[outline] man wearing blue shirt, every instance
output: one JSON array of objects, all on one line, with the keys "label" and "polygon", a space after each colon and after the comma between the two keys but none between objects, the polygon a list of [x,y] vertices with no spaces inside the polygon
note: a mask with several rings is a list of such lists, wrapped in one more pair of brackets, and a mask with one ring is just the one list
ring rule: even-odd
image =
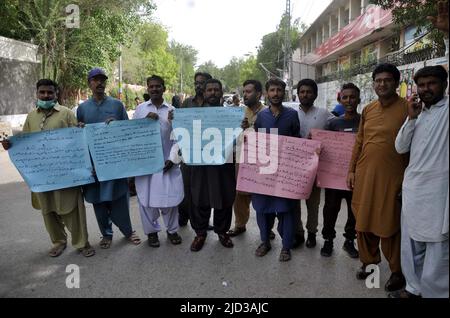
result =
[{"label": "man wearing blue shirt", "polygon": [[[114,223],[128,240],[134,244],[140,244],[140,239],[132,229],[129,211],[129,204],[128,183],[126,178],[101,182],[97,180],[94,184],[89,184],[83,187],[84,196],[86,201],[93,204],[94,209],[98,224],[103,237],[100,243],[100,247],[106,249],[110,247],[113,235],[112,224]],[[128,116],[124,107],[121,101],[105,95],[106,81],[108,78],[103,70],[99,68],[93,68],[88,75],[88,83],[93,95],[90,99],[80,105],[77,110],[77,118],[80,123],[87,124],[102,122],[108,123],[113,120],[128,120]]]}]

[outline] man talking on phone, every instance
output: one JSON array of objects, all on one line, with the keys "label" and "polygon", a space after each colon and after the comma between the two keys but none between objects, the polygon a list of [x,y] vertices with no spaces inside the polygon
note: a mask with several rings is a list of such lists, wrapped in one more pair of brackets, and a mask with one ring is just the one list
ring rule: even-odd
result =
[{"label": "man talking on phone", "polygon": [[408,117],[398,133],[395,144],[396,149],[399,154],[410,152],[410,161],[405,173],[402,188],[401,240],[401,265],[407,283],[405,289],[388,294],[392,298],[411,298],[419,296],[437,298],[449,298],[449,187],[449,98],[445,93],[447,86],[447,72],[441,65],[424,67],[417,72],[414,77],[418,94],[413,94],[408,102]]}]

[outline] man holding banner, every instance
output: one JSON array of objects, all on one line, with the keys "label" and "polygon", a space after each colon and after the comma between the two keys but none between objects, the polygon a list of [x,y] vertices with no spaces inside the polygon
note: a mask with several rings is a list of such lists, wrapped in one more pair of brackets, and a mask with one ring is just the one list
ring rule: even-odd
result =
[{"label": "man holding banner", "polygon": [[[354,241],[356,237],[355,225],[356,221],[351,208],[352,192],[346,190],[327,188],[325,190],[325,204],[323,210],[323,224],[322,235],[325,241],[323,246],[320,252],[322,256],[328,257],[331,256],[333,249],[333,240],[336,236],[335,225],[341,205],[342,198],[346,200],[348,211],[344,237],[346,238],[343,248],[351,258],[358,258],[359,255],[354,246]],[[357,108],[360,102],[360,89],[352,83],[343,84],[340,94],[340,100],[345,110],[344,115],[333,119],[329,121],[325,129],[332,131],[339,131],[343,132],[356,133],[358,130],[360,119],[360,114],[357,113]]]},{"label": "man holding banner", "polygon": [[[192,201],[193,204],[190,217],[191,226],[196,231],[196,236],[190,247],[191,251],[201,251],[206,239],[211,209],[214,209],[213,224],[214,228],[214,232],[218,234],[219,240],[224,247],[233,248],[233,243],[227,232],[230,228],[232,217],[232,206],[234,201],[236,185],[235,168],[233,163],[227,163],[220,165],[194,165],[189,167],[190,174]],[[220,101],[223,95],[222,85],[220,81],[216,79],[208,79],[205,85],[205,106],[221,107]]]},{"label": "man holding banner", "polygon": [[173,107],[164,102],[163,95],[165,91],[165,84],[163,79],[159,76],[153,75],[147,79],[147,86],[151,101],[140,104],[136,109],[133,119],[147,118],[159,121],[165,166],[163,171],[150,175],[135,177],[135,181],[137,193],[140,214],[145,234],[148,236],[148,244],[152,247],[159,247],[160,243],[158,237],[158,232],[161,231],[158,219],[162,214],[167,231],[167,236],[170,242],[175,245],[181,244],[182,240],[178,233],[178,205],[182,200],[184,195],[183,190],[183,182],[180,169],[178,165],[173,163],[179,163],[178,150],[177,144],[171,139],[172,127],[169,117],[169,112],[173,111]]},{"label": "man holding banner", "polygon": [[[241,127],[245,130],[253,130],[258,113],[266,107],[260,103],[260,99],[262,95],[262,83],[256,80],[246,80],[243,84],[243,92],[244,102],[246,106],[245,109],[245,115]],[[237,191],[234,203],[233,205],[235,218],[235,227],[227,233],[232,237],[242,234],[246,231],[246,225],[249,219],[250,212],[251,194],[246,192]],[[239,164],[236,162],[236,172],[239,168]]]},{"label": "man holding banner", "polygon": [[[51,240],[54,245],[48,253],[49,256],[56,257],[62,254],[66,247],[67,243],[67,236],[65,230],[65,226],[71,232],[72,244],[83,256],[88,257],[95,255],[95,250],[89,245],[86,218],[86,212],[83,198],[80,187],[73,187],[58,190],[42,192],[32,192],[32,204],[33,208],[41,210],[46,228]],[[73,112],[69,109],[57,103],[57,84],[51,80],[47,79],[42,79],[37,82],[37,108],[28,114],[23,127],[23,132],[26,133],[36,132],[77,126],[77,121]],[[10,149],[13,145],[7,140],[3,140],[2,144],[5,150]],[[52,161],[47,164],[52,165]]]},{"label": "man holding banner", "polygon": [[[278,231],[282,239],[282,249],[279,257],[279,261],[283,262],[291,260],[291,250],[294,238],[294,216],[296,208],[298,205],[298,200],[272,196],[261,194],[252,194],[252,203],[255,210],[262,243],[259,246],[255,252],[255,255],[261,257],[267,254],[271,248],[270,239],[270,233],[274,225],[275,218],[278,218]],[[296,137],[300,137],[300,126],[297,114],[295,110],[283,106],[282,104],[284,97],[286,84],[282,81],[273,77],[266,84],[266,90],[270,104],[270,107],[260,111],[255,122],[254,127],[258,132],[265,132],[269,133],[269,129],[273,128],[277,129],[278,135]]]},{"label": "man holding banner", "polygon": [[[316,82],[311,79],[302,79],[297,85],[297,92],[300,103],[298,114],[300,125],[300,137],[311,139],[310,133],[311,129],[324,129],[328,121],[336,117],[324,108],[320,108],[313,105],[318,95],[318,88]],[[306,247],[311,248],[316,247],[316,236],[318,225],[318,218],[321,190],[321,189],[314,184],[310,197],[306,200],[307,212],[307,219],[306,228],[308,232],[308,236],[306,242]],[[301,218],[301,204],[299,201],[298,210],[295,215],[296,218],[295,223],[296,229],[294,247],[298,247],[305,241],[303,224]]]},{"label": "man holding banner", "polygon": [[[129,209],[129,194],[128,182],[127,178],[93,183],[83,187],[83,191],[86,201],[93,204],[94,209],[99,228],[103,236],[100,242],[100,247],[104,249],[108,249],[112,242],[113,233],[112,224],[114,223],[128,240],[135,245],[140,244],[140,239],[132,228]],[[106,83],[108,78],[103,70],[99,68],[94,68],[88,74],[88,84],[94,96],[80,105],[77,111],[77,118],[81,125],[102,122],[109,122],[112,120],[129,120],[124,106],[121,101],[105,95]]]}]

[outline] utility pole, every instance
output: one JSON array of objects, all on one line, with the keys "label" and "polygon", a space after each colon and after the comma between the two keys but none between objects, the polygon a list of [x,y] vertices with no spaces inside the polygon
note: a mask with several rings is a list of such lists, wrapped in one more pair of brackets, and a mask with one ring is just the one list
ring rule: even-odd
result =
[{"label": "utility pole", "polygon": [[180,65],[180,94],[184,93],[183,92],[183,58],[181,58]]},{"label": "utility pole", "polygon": [[292,93],[291,58],[291,0],[286,0],[285,23],[284,46],[283,44],[284,49],[283,68],[283,78],[286,82],[288,93],[287,95],[290,101],[292,98]]},{"label": "utility pole", "polygon": [[118,94],[119,100],[122,100],[122,66],[122,47],[120,44],[119,50],[120,48],[119,65],[119,83]]}]

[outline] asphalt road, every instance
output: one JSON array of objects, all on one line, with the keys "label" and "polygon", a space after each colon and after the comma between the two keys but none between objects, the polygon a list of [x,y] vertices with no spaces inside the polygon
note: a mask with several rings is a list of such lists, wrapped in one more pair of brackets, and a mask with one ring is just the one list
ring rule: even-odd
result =
[{"label": "asphalt road", "polygon": [[[342,249],[343,239],[342,235],[346,212],[340,214],[336,228],[338,235],[333,256],[329,258],[321,257],[319,250],[323,243],[322,237],[318,236],[318,245],[313,249],[302,247],[292,251],[292,261],[284,263],[277,261],[281,247],[281,241],[279,235],[273,242],[271,251],[263,258],[255,257],[254,252],[259,243],[259,234],[253,210],[247,232],[233,240],[235,245],[232,249],[223,248],[214,233],[210,232],[204,248],[195,254],[188,249],[195,234],[189,225],[179,230],[184,242],[180,245],[174,246],[167,241],[164,231],[160,236],[161,248],[150,248],[143,233],[135,196],[131,200],[132,223],[143,240],[142,244],[134,246],[127,242],[116,228],[113,244],[109,250],[100,249],[98,245],[100,237],[92,206],[86,203],[90,241],[97,253],[94,257],[86,258],[77,253],[70,245],[59,258],[51,258],[46,254],[51,245],[40,212],[31,207],[29,190],[9,160],[6,152],[0,150],[0,297],[120,297],[239,298],[243,297],[260,298],[306,298],[317,297],[368,298],[387,297],[383,287],[389,276],[389,271],[385,260],[380,265],[380,288],[368,289],[364,282],[356,280],[355,273],[360,265],[359,261],[349,258]],[[66,273],[66,267],[71,264],[79,266],[80,278],[79,288],[67,288],[66,280],[70,273]],[[306,208],[302,207],[304,220]],[[322,217],[320,217],[319,232],[321,228]],[[344,201],[342,205],[343,212],[346,207]]]}]

